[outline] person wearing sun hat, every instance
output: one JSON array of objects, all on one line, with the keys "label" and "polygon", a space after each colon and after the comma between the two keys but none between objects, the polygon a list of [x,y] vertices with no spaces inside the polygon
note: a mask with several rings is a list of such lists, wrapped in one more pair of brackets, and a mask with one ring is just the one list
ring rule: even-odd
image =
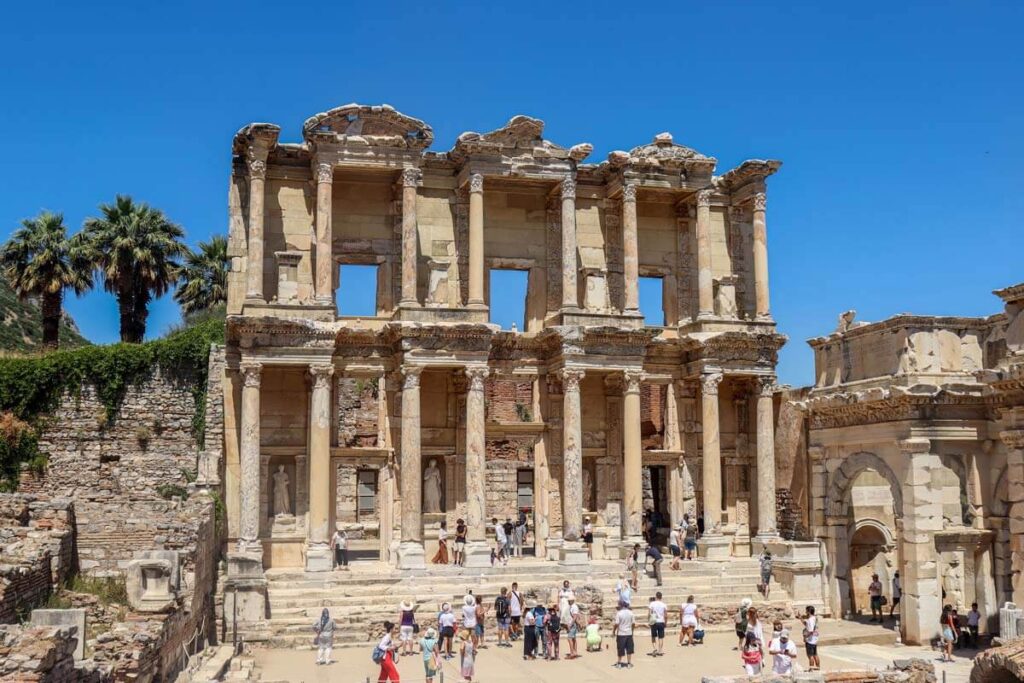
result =
[{"label": "person wearing sun hat", "polygon": [[[456,619],[449,602],[444,602],[441,606],[441,611],[438,618],[438,623],[440,630],[440,645],[444,645],[444,658],[449,659],[453,658],[452,648],[455,629]],[[439,653],[442,648],[439,646]]]},{"label": "person wearing sun hat", "polygon": [[773,657],[773,673],[784,675],[791,675],[793,671],[793,664],[798,655],[796,645],[789,639],[789,630],[783,629],[777,638],[773,638],[769,645],[769,652]]},{"label": "person wearing sun hat", "polygon": [[433,683],[433,679],[438,673],[441,668],[442,664],[439,651],[439,643],[437,631],[432,626],[426,630],[423,638],[419,640],[424,666],[426,683]]},{"label": "person wearing sun hat", "polygon": [[414,606],[411,601],[407,601],[403,600],[400,604],[399,624],[400,628],[400,640],[402,652],[401,655],[405,656],[413,654],[414,635],[416,630],[416,625],[414,611]]}]

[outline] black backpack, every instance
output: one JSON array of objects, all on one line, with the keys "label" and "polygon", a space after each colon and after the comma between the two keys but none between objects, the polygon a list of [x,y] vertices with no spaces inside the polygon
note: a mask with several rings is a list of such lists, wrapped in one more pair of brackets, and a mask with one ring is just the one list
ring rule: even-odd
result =
[{"label": "black backpack", "polygon": [[507,598],[499,596],[495,601],[495,607],[496,617],[502,619],[509,617],[509,602]]},{"label": "black backpack", "polygon": [[558,632],[561,626],[560,622],[560,618],[556,611],[550,611],[547,624],[547,627],[550,632]]}]

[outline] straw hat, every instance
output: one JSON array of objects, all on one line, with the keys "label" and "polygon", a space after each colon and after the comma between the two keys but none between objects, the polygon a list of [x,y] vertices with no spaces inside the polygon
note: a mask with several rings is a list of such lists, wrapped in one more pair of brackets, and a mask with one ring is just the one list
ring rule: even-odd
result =
[{"label": "straw hat", "polygon": [[743,598],[741,601],[740,605],[742,609],[746,609],[750,607],[752,604],[752,600],[749,598]]},{"label": "straw hat", "polygon": [[425,638],[430,639],[437,639],[437,632],[432,626],[426,630]]},{"label": "straw hat", "polygon": [[407,601],[403,600],[400,604],[400,609],[403,611],[409,611],[413,609],[413,607],[411,603]]},{"label": "straw hat", "polygon": [[464,604],[467,606],[475,606],[476,603],[475,599],[472,595],[468,594],[464,598]]}]

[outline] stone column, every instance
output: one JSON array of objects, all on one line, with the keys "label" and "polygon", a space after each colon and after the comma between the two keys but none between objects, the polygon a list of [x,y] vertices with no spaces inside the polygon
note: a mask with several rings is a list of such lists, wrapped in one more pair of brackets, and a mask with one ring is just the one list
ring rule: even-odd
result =
[{"label": "stone column", "polygon": [[402,392],[401,435],[401,543],[399,549],[399,569],[421,569],[425,567],[425,553],[423,545],[422,512],[422,476],[421,457],[420,378],[423,367],[405,366],[401,369],[404,377]]},{"label": "stone column", "polygon": [[316,199],[315,266],[315,299],[318,304],[330,305],[333,301],[334,275],[332,223],[333,164],[318,162],[315,169],[317,185]]},{"label": "stone column", "polygon": [[937,551],[935,547],[935,534],[943,529],[942,500],[941,459],[931,452],[930,439],[912,438],[899,441],[901,457],[907,464],[903,481],[903,527],[900,535],[901,577],[903,585],[903,597],[901,601],[903,642],[918,645],[928,643],[938,632],[938,625],[941,609],[941,590],[937,567]]},{"label": "stone column", "polygon": [[757,496],[757,538],[763,542],[778,538],[775,487],[776,473],[774,447],[774,419],[773,396],[775,385],[775,378],[771,376],[759,377],[759,390],[756,407],[757,437],[757,474],[756,478]]},{"label": "stone column", "polygon": [[546,427],[534,446],[534,533],[536,557],[543,558],[547,556],[548,541],[550,534],[548,486],[549,472],[548,458],[549,446],[549,436],[547,430],[548,404],[546,375],[538,375],[533,382],[533,419]]},{"label": "stone column", "polygon": [[576,192],[576,182],[574,177],[570,175],[563,180],[561,187],[561,225],[562,247],[562,310],[579,310],[577,277],[578,269],[577,257],[576,212],[575,208]]},{"label": "stone column", "polygon": [[767,250],[766,223],[766,193],[756,193],[753,199],[753,250],[755,289],[756,307],[755,311],[757,319],[770,319]]},{"label": "stone column", "polygon": [[1017,606],[1024,604],[1024,429],[1012,429],[1000,431],[1000,437],[1007,449],[1007,467],[1006,471],[1008,506],[1008,520],[1010,541],[1010,575],[1012,595],[1011,599]]},{"label": "stone column", "polygon": [[239,552],[257,555],[262,560],[262,545],[259,539],[260,497],[260,390],[262,363],[244,360],[239,367],[243,382],[242,393],[240,467],[241,471],[240,502],[241,509],[238,548]]},{"label": "stone column", "polygon": [[729,541],[722,534],[722,493],[718,389],[723,376],[721,372],[712,372],[701,375],[702,394],[701,398],[702,414],[703,513],[705,525],[705,535],[700,539],[699,548],[702,556],[712,559],[721,559],[729,556]]},{"label": "stone column", "polygon": [[249,217],[247,251],[246,298],[260,302],[265,301],[263,287],[264,231],[264,205],[267,150],[258,148],[250,148],[248,157],[249,179]]},{"label": "stone column", "polygon": [[330,571],[333,566],[330,547],[331,491],[332,484],[330,443],[331,411],[331,378],[334,372],[333,364],[325,363],[310,365],[309,371],[313,378],[310,406],[309,445],[309,518],[306,558],[306,571]]},{"label": "stone column", "polygon": [[711,190],[702,190],[697,192],[696,243],[697,248],[698,282],[698,319],[713,316],[714,312],[713,299],[713,284],[710,233],[710,212]]},{"label": "stone column", "polygon": [[418,306],[417,288],[418,230],[416,209],[417,189],[421,181],[422,173],[419,168],[405,168],[402,173],[402,200],[401,291],[400,306]]},{"label": "stone column", "polygon": [[666,386],[666,399],[664,411],[664,419],[665,449],[672,451],[682,450],[679,416],[679,409],[677,401],[676,388],[675,381],[670,381]]},{"label": "stone column", "polygon": [[584,376],[584,370],[565,368],[560,371],[563,384],[563,518],[562,522],[563,536],[561,559],[564,564],[583,564],[587,562],[586,551],[581,542],[582,510],[582,427],[580,383]]},{"label": "stone column", "polygon": [[624,307],[627,314],[639,314],[638,273],[638,238],[637,215],[637,186],[633,184],[626,184],[623,188],[622,213],[623,257],[624,277]]},{"label": "stone column", "polygon": [[466,553],[466,567],[485,567],[490,565],[490,556],[486,533],[486,511],[485,408],[485,380],[489,373],[487,367],[467,367],[465,371],[468,382],[466,402],[466,462],[465,466],[468,538]]},{"label": "stone column", "polygon": [[469,181],[470,196],[469,217],[469,307],[484,308],[484,220],[483,197],[483,176],[479,174],[471,174]]},{"label": "stone column", "polygon": [[623,453],[624,457],[623,480],[623,541],[629,547],[638,542],[642,535],[643,496],[642,481],[641,404],[640,394],[643,372],[636,370],[623,372],[624,378],[623,409]]}]

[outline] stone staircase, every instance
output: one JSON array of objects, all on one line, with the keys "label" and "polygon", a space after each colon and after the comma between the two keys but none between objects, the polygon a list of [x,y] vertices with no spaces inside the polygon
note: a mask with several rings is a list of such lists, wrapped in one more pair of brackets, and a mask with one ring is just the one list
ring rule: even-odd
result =
[{"label": "stone staircase", "polygon": [[[433,625],[440,604],[448,600],[457,612],[463,597],[470,589],[490,606],[502,587],[517,581],[522,594],[547,600],[550,594],[567,578],[580,596],[581,606],[599,611],[603,629],[607,629],[615,610],[613,589],[623,565],[619,562],[597,561],[583,567],[564,567],[556,563],[527,558],[502,567],[475,569],[442,566],[416,572],[400,572],[378,562],[355,562],[348,571],[310,573],[299,570],[267,570],[270,611],[270,647],[312,647],[312,624],[326,606],[338,625],[335,646],[362,645],[378,639],[383,620],[397,621],[401,600],[414,600],[421,625]],[[680,570],[670,570],[667,561],[663,566],[664,585],[660,589],[671,610],[669,632],[678,628],[678,608],[691,593],[703,612],[705,629],[732,629],[732,616],[743,597],[751,597],[760,608],[763,600],[756,590],[758,571],[756,559],[734,558],[727,562],[684,561]],[[654,579],[641,573],[639,593],[634,595],[633,606],[640,624],[647,623],[646,603],[657,590]],[[784,612],[789,606],[789,599],[777,585],[772,588],[771,612]],[[493,608],[488,616],[488,638],[494,638]],[[588,585],[600,591],[598,601],[581,588]]]}]

